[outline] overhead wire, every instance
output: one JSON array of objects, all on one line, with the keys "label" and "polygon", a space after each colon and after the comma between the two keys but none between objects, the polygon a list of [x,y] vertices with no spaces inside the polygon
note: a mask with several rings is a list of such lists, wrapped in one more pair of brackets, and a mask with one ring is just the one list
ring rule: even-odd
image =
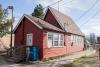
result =
[{"label": "overhead wire", "polygon": [[[88,9],[78,18],[77,21],[80,20],[82,17],[85,16],[89,11],[96,6],[96,5],[100,0],[96,0],[93,5]],[[98,12],[95,13],[90,19],[87,20],[88,21],[80,25],[80,27],[82,27],[91,20],[91,18],[95,17],[98,14],[98,12],[100,12],[99,10]],[[51,6],[54,5],[64,0],[60,0],[45,7],[43,9],[45,9],[48,8],[48,6]],[[76,0],[72,0],[65,3],[66,4],[66,3],[70,3]],[[61,6],[60,4],[58,7]],[[63,6],[64,4],[62,4]],[[59,8],[58,8],[59,9]]]},{"label": "overhead wire", "polygon": [[92,6],[83,13],[80,17],[75,20],[78,21],[83,17],[90,11],[92,10],[90,9],[93,9],[100,0],[96,0]]},{"label": "overhead wire", "polygon": [[93,18],[98,14],[100,13],[100,10],[98,11],[92,16],[91,17],[91,18],[87,20],[87,21],[80,25],[80,27],[82,27],[86,24],[90,22],[88,21],[92,20],[90,19]]}]

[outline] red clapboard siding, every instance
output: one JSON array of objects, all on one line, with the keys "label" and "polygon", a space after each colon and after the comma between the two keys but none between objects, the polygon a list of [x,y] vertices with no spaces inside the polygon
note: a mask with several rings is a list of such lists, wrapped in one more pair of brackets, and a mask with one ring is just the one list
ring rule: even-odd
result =
[{"label": "red clapboard siding", "polygon": [[43,42],[43,39],[42,34],[43,34],[42,30],[41,30],[37,27],[31,22],[26,18],[25,17],[17,29],[15,33],[15,45],[26,45],[26,35],[32,33],[33,33],[33,46],[40,48],[40,52],[38,53],[40,53],[40,57],[42,57],[42,51],[43,53],[42,48],[43,44],[42,46]]}]

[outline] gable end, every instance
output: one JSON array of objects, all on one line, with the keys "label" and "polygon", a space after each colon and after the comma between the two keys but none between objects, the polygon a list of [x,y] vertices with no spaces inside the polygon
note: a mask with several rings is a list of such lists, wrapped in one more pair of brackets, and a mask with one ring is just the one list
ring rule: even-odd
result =
[{"label": "gable end", "polygon": [[52,12],[51,13],[50,9],[48,9],[44,18],[44,22],[45,21],[61,29],[63,28],[59,25],[59,24]]},{"label": "gable end", "polygon": [[21,19],[20,19],[18,23],[14,29],[13,31],[15,34],[15,32],[21,23],[21,21],[25,18],[26,18],[34,24],[39,28],[42,29],[42,27],[36,23],[28,17],[26,17],[28,16],[24,14]]}]

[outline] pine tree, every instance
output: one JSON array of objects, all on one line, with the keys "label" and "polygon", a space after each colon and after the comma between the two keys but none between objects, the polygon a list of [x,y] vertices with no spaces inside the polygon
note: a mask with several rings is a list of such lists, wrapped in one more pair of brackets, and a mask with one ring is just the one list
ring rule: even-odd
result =
[{"label": "pine tree", "polygon": [[32,16],[34,16],[38,18],[43,18],[44,13],[43,10],[43,6],[40,4],[36,6],[33,13],[32,12]]}]

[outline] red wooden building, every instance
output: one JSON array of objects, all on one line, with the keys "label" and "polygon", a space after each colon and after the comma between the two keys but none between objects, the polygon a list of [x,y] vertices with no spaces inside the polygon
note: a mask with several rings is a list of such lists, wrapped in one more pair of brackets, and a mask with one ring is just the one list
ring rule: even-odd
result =
[{"label": "red wooden building", "polygon": [[39,52],[39,57],[43,58],[41,59],[46,58],[53,57],[67,54],[75,52],[82,51],[84,47],[84,35],[80,30],[78,27],[71,18],[61,13],[53,8],[49,7],[43,20],[42,20],[38,18],[27,15],[24,14],[21,19],[17,25],[14,30],[15,38],[15,46],[25,45],[29,44],[27,45],[38,47],[40,49]]}]

